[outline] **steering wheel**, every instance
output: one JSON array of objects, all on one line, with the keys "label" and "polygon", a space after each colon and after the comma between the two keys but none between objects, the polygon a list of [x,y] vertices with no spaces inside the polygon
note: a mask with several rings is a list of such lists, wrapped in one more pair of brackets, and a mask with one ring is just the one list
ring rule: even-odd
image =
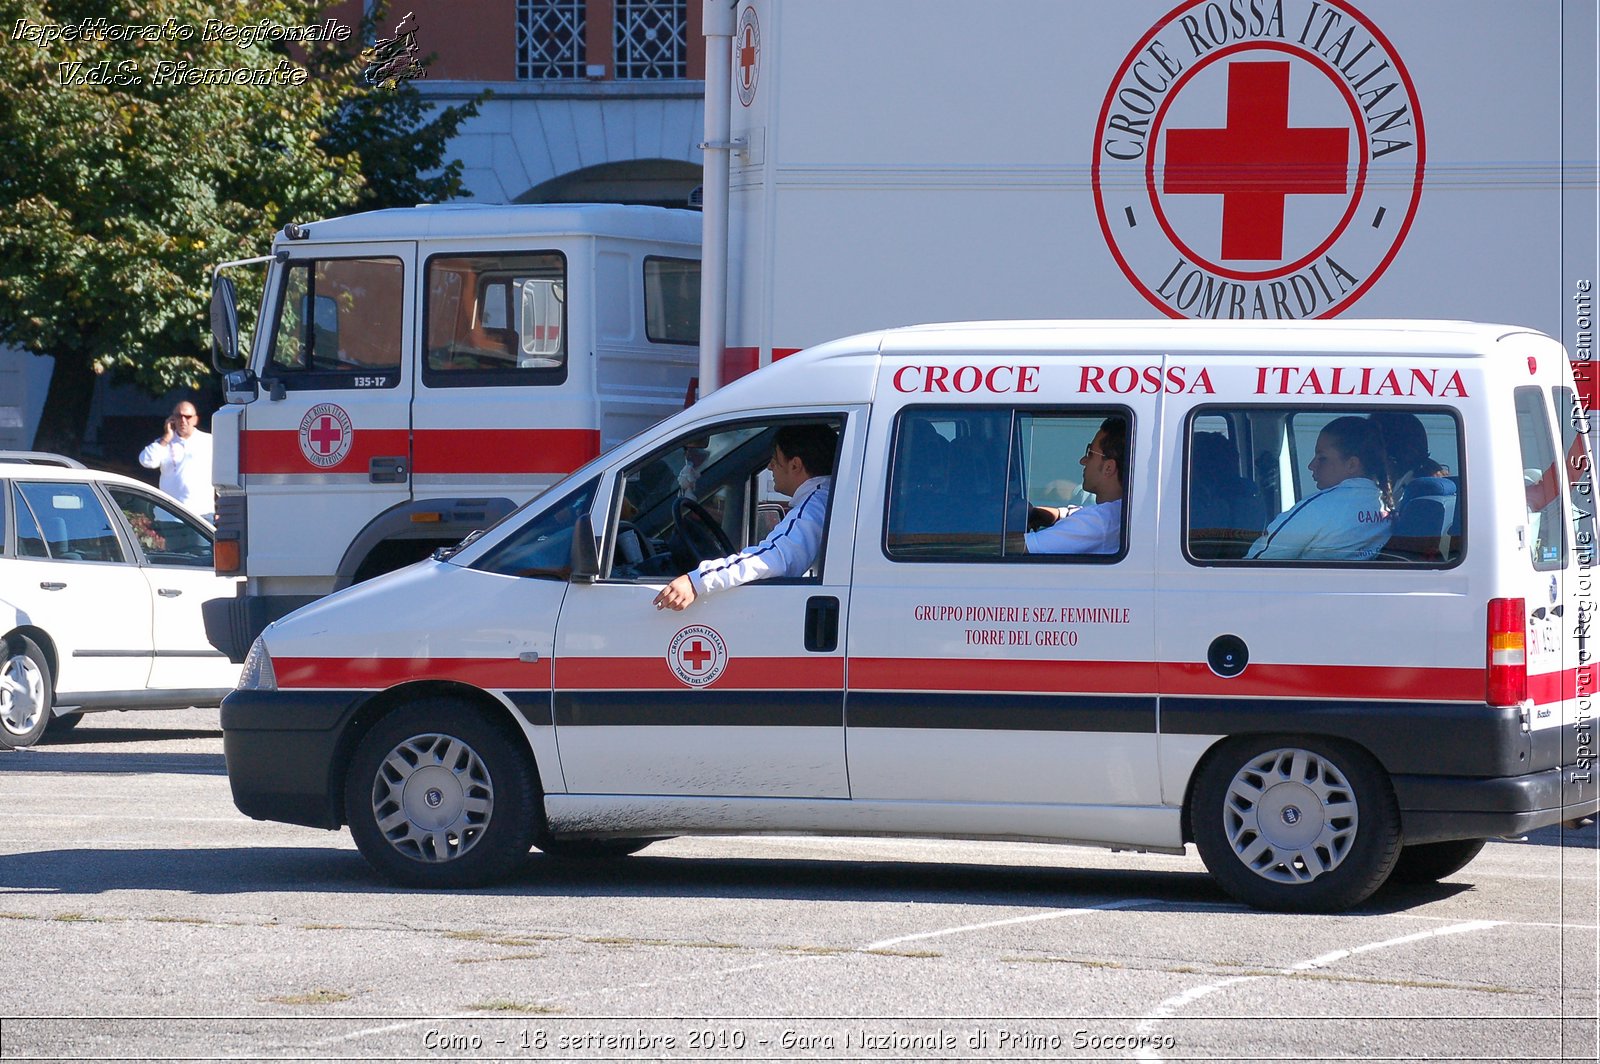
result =
[{"label": "steering wheel", "polygon": [[690,496],[679,495],[673,504],[674,539],[692,554],[696,563],[703,560],[735,553],[736,548],[730,538],[712,514]]}]

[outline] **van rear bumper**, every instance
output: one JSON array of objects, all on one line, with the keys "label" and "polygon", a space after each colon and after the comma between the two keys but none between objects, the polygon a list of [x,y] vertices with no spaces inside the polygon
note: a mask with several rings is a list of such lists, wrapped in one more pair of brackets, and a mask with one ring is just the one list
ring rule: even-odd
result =
[{"label": "van rear bumper", "polygon": [[342,824],[342,781],[335,779],[341,739],[360,704],[372,693],[363,691],[309,690],[305,691],[236,691],[223,700],[221,712],[226,763],[234,802],[239,811],[253,818],[337,830]]},{"label": "van rear bumper", "polygon": [[1569,765],[1519,776],[1486,779],[1413,775],[1398,775],[1391,777],[1401,811],[1404,843],[1409,844],[1521,834],[1545,826],[1596,814],[1600,809],[1600,792],[1592,765]]}]

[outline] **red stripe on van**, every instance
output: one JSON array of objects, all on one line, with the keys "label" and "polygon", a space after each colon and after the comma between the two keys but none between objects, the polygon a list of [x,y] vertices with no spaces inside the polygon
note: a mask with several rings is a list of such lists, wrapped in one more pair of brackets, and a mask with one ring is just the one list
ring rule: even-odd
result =
[{"label": "red stripe on van", "polygon": [[[748,657],[729,660],[721,677],[706,687],[712,690],[743,689],[780,690],[842,690],[844,678],[842,657],[805,656],[801,657]],[[556,688],[563,690],[682,690],[686,686],[670,669],[663,656],[646,657],[563,657],[555,663]]]},{"label": "red stripe on van", "polygon": [[1064,693],[1069,691],[1115,694],[1154,694],[1157,690],[1157,667],[1151,662],[1109,661],[1028,661],[977,659],[854,658],[848,659],[851,690],[991,691]]},{"label": "red stripe on van", "polygon": [[[727,384],[758,369],[760,351],[759,347],[728,347],[724,349],[722,361],[722,383]],[[775,362],[801,350],[797,348],[776,348],[772,349],[771,361]]]},{"label": "red stripe on van", "polygon": [[501,658],[275,658],[272,663],[279,688],[358,689],[384,689],[406,681],[433,680],[455,681],[489,689],[512,690],[549,690],[551,672],[549,660],[531,662]]},{"label": "red stripe on van", "polygon": [[313,465],[302,451],[297,430],[251,430],[241,433],[239,463],[242,474],[284,474],[367,473],[370,459],[377,457],[406,456],[410,451],[410,432],[404,429],[358,429],[353,431],[350,450],[340,462],[331,466]]},{"label": "red stripe on van", "polygon": [[416,474],[467,474],[568,473],[600,454],[600,433],[596,429],[424,429],[415,431],[413,469]]},{"label": "red stripe on van", "polygon": [[1054,693],[1159,694],[1173,696],[1306,697],[1424,701],[1483,701],[1485,676],[1480,668],[1467,669],[1292,665],[1251,663],[1240,677],[1220,678],[1203,663],[1186,662],[1160,663],[1117,661],[1031,661],[853,658],[849,662],[851,690],[996,691]]},{"label": "red stripe on van", "polygon": [[1528,696],[1535,704],[1547,704],[1575,699],[1581,696],[1592,695],[1596,692],[1595,669],[1588,667],[1555,672],[1528,675]]},{"label": "red stripe on van", "polygon": [[1163,694],[1176,695],[1373,699],[1419,701],[1483,701],[1485,697],[1485,677],[1482,668],[1440,668],[1384,666],[1342,666],[1251,663],[1241,675],[1230,679],[1218,676],[1203,662],[1163,663]]}]

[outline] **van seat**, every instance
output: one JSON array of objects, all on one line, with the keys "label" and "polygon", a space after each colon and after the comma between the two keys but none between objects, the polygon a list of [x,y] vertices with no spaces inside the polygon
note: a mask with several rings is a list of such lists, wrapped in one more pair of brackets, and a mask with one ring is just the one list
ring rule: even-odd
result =
[{"label": "van seat", "polygon": [[1460,528],[1460,509],[1457,504],[1459,487],[1453,478],[1423,477],[1412,480],[1405,486],[1392,518],[1391,535],[1385,550],[1406,560],[1434,562],[1448,561],[1454,556]]},{"label": "van seat", "polygon": [[1267,521],[1266,504],[1255,482],[1238,474],[1239,460],[1233,443],[1220,433],[1200,432],[1192,438],[1192,462],[1188,501],[1189,550],[1192,556],[1202,559],[1240,559],[1265,529]]}]

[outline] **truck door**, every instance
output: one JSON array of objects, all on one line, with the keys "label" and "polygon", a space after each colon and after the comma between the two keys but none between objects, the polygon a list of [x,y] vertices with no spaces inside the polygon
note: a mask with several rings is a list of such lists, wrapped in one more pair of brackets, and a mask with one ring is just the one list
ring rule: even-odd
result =
[{"label": "truck door", "polygon": [[335,571],[345,548],[375,515],[411,497],[410,406],[414,372],[414,242],[318,246],[275,267],[266,303],[270,326],[256,352],[262,394],[243,410],[240,438],[240,476],[249,501],[247,538],[252,577],[324,576]]},{"label": "truck door", "polygon": [[[1093,839],[1105,830],[1104,807],[1158,804],[1151,559],[1152,472],[1149,421],[1127,406],[1098,403],[996,403],[992,395],[954,403],[953,384],[1025,380],[1027,393],[1041,393],[1080,368],[1053,354],[1043,370],[980,357],[973,367],[926,366],[885,356],[878,394],[914,391],[933,379],[926,406],[912,402],[885,418],[881,400],[869,454],[889,456],[865,473],[849,627],[847,730],[852,799],[893,804],[893,815],[929,818],[907,829],[1006,831]],[[1124,513],[1106,542],[1065,553],[1042,553],[1051,545],[1025,540],[1030,504],[1059,508],[1093,504],[1107,485],[1090,476],[1111,468],[1101,454],[1121,446],[1125,477]],[[1118,424],[1127,444],[1103,445],[1101,431],[1108,420]]]},{"label": "truck door", "polygon": [[557,631],[554,679],[556,733],[566,785],[571,793],[847,798],[843,718],[844,644],[840,623],[849,601],[848,579],[854,518],[853,472],[841,476],[832,497],[821,554],[808,575],[760,580],[700,597],[684,611],[658,610],[652,602],[667,583],[697,562],[760,543],[777,512],[765,488],[777,430],[787,424],[824,422],[840,431],[839,470],[852,472],[859,464],[860,414],[834,410],[722,422],[680,437],[628,464],[609,486],[608,519],[595,518],[595,529],[604,528],[602,578],[591,584],[573,584],[563,602]]}]

